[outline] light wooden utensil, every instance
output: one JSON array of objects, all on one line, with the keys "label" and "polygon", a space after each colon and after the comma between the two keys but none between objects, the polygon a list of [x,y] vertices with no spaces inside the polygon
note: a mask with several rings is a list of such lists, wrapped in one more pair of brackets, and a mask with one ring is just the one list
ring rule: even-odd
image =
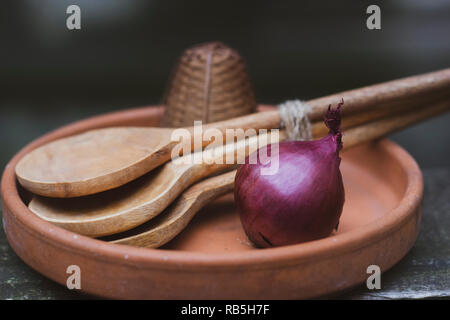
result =
[{"label": "light wooden utensil", "polygon": [[[121,234],[115,234],[113,242],[137,246],[158,247],[166,243],[183,230],[195,214],[204,206],[219,196],[232,190],[234,179],[234,171],[201,181],[188,189],[158,216],[145,224]],[[147,179],[147,175],[139,180],[119,189],[107,192],[102,195],[96,195],[78,199],[50,199],[36,196],[29,205],[32,211],[45,219],[65,228],[81,233],[96,227],[102,231],[102,226],[96,218],[101,218],[105,215],[99,212],[103,206],[108,206],[108,215],[116,215],[116,224],[120,221],[120,208],[110,205],[111,199],[115,199],[123,204],[130,203],[135,206],[132,210],[123,216],[138,215],[141,209],[136,199],[137,190],[144,190],[145,186],[140,188],[141,180]],[[343,143],[345,149],[373,140],[444,112],[450,109],[450,100],[435,104],[419,110],[413,110],[405,114],[394,116],[376,121],[350,129],[344,132]],[[318,126],[313,125],[314,137],[323,136],[323,130]],[[91,209],[91,215],[85,213],[86,208]],[[69,221],[77,218],[81,219],[77,222]],[[83,225],[83,219],[87,220],[87,224]],[[162,168],[169,167],[170,163]],[[141,203],[146,203],[141,199]]]},{"label": "light wooden utensil", "polygon": [[204,180],[194,185],[181,194],[179,198],[170,205],[162,214],[140,226],[126,232],[110,236],[106,240],[114,243],[145,247],[156,248],[161,246],[168,242],[181,232],[188,224],[199,210],[215,199],[233,190],[236,170]]},{"label": "light wooden utensil", "polygon": [[[51,197],[74,197],[88,195],[116,188],[137,178],[171,159],[171,151],[178,143],[172,139],[173,129],[158,128],[121,127],[95,130],[52,142],[34,150],[22,158],[15,168],[18,180],[23,187],[36,194]],[[322,118],[329,104],[335,104],[344,98],[343,116],[360,115],[364,118],[364,112],[379,109],[391,110],[399,105],[413,106],[418,98],[432,98],[445,92],[450,88],[450,69],[393,81],[332,95],[307,102],[314,108],[309,116],[311,121],[316,121]],[[206,125],[204,129],[211,127],[224,132],[227,128],[256,129],[269,129],[279,127],[280,116],[278,111],[267,111]],[[203,141],[204,148],[210,141]],[[195,137],[194,129],[189,128]]]},{"label": "light wooden utensil", "polygon": [[[125,233],[113,235],[109,241],[119,244],[155,248],[162,246],[171,240],[185,228],[199,210],[220,196],[232,191],[234,184],[234,178],[236,170],[224,174],[204,180],[194,185],[185,191],[175,202],[156,218],[134,229],[130,230]],[[399,116],[395,116],[377,121],[354,128],[344,132],[343,143],[344,150],[384,136],[388,134],[399,130],[418,122],[434,116],[450,109],[450,101],[446,101],[428,107]]]},{"label": "light wooden utensil", "polygon": [[[278,142],[278,137],[269,132],[228,144],[223,147],[208,148],[203,151],[184,156],[170,162],[139,179],[119,188],[91,196],[69,199],[48,198],[35,196],[29,204],[30,210],[43,219],[69,230],[85,235],[96,237],[122,232],[135,227],[155,217],[174,201],[187,187],[205,177],[235,167],[237,162],[242,164],[248,154],[269,143]],[[280,131],[278,136],[282,139],[286,138],[284,132]]]}]

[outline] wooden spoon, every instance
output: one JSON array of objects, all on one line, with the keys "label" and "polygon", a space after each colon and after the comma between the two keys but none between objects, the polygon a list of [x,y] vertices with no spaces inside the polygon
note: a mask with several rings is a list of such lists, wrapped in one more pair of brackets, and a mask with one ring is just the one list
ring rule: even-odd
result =
[{"label": "wooden spoon", "polygon": [[[119,244],[155,248],[162,246],[171,240],[185,228],[199,210],[209,203],[220,196],[232,191],[234,184],[235,170],[200,182],[187,189],[177,200],[160,215],[156,218],[136,228],[120,234],[116,234],[103,240]],[[396,115],[391,117],[353,128],[347,131],[343,138],[343,142],[344,150],[386,135],[423,120],[447,111],[450,109],[450,101],[444,101],[424,108],[400,115]]]},{"label": "wooden spoon", "polygon": [[[172,150],[178,143],[172,139],[173,129],[157,128],[120,127],[95,130],[55,141],[35,149],[20,160],[16,167],[16,175],[20,184],[33,193],[50,197],[74,197],[92,194],[116,188],[141,176],[160,165],[170,160]],[[307,102],[314,108],[309,116],[312,122],[322,118],[329,104],[334,104],[345,98],[344,116],[378,108],[387,108],[400,103],[409,104],[419,97],[428,96],[447,91],[450,86],[450,69],[388,82],[359,89],[348,91],[309,101]],[[271,129],[279,126],[280,118],[278,111],[267,111],[207,125],[223,132],[228,128],[257,129]],[[188,128],[196,138],[200,138],[203,147],[209,143],[197,135],[192,128]]]},{"label": "wooden spoon", "polygon": [[[220,147],[211,148],[181,157],[120,188],[89,196],[70,199],[47,198],[35,196],[29,204],[30,210],[43,219],[69,230],[85,235],[96,237],[122,232],[135,227],[153,218],[165,209],[184,190],[195,182],[214,173],[235,167],[237,160],[243,161],[248,154],[269,143],[278,141],[278,136],[265,133]],[[284,139],[285,135],[282,130],[279,134],[280,139]],[[202,161],[193,162],[192,158]],[[240,160],[235,156],[240,155]],[[197,158],[202,155],[203,159]]]},{"label": "wooden spoon", "polygon": [[113,243],[130,245],[143,247],[156,248],[165,244],[171,240],[185,228],[199,210],[212,201],[220,196],[232,191],[234,186],[234,181],[236,170],[204,180],[194,185],[181,194],[179,198],[161,214],[157,217],[138,227],[123,233],[113,235],[102,239]]},{"label": "wooden spoon", "polygon": [[[183,230],[195,214],[205,205],[219,196],[226,193],[232,189],[235,171],[207,179],[194,185],[187,190],[156,218],[134,229],[121,234],[114,235],[112,242],[138,246],[158,247],[166,243]],[[367,142],[444,112],[450,110],[450,101],[445,101],[417,110],[413,110],[404,114],[394,116],[350,129],[345,132],[343,139],[345,149]],[[29,205],[32,210],[45,219],[63,227],[76,231],[75,224],[68,224],[67,218],[75,217],[79,214],[76,206],[80,203],[74,199],[49,199],[36,196]],[[80,199],[83,211],[88,203],[86,199],[92,197],[92,207],[99,208],[109,204],[104,202],[99,204],[95,201],[112,201],[117,195],[123,201],[134,198],[135,187],[130,184],[119,189],[103,193],[111,195],[107,197],[96,195]],[[132,184],[140,184],[147,176]],[[317,131],[318,126],[313,126],[313,132]],[[86,219],[81,211],[82,219]],[[115,210],[112,206],[109,211]]]}]

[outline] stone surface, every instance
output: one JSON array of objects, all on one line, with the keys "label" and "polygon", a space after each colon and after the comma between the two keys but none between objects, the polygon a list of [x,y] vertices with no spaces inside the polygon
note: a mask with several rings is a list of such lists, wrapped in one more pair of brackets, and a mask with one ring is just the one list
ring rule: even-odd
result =
[{"label": "stone surface", "polygon": [[[369,290],[364,286],[329,298],[346,299],[412,299],[435,298],[450,298],[450,171],[450,167],[446,168],[428,169],[424,171],[425,190],[421,231],[417,241],[414,247],[401,262],[381,276],[381,290]],[[0,299],[80,299],[93,298],[78,292],[72,291],[47,279],[23,263],[8,245],[2,226],[0,233]]]}]

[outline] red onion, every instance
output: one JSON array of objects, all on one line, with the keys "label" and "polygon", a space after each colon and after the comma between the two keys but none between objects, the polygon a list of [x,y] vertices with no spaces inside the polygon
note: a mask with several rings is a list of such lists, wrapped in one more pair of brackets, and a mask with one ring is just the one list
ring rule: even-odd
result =
[{"label": "red onion", "polygon": [[[265,166],[271,166],[267,163],[263,165],[259,158],[256,164],[250,164],[247,156],[246,163],[238,168],[235,180],[235,200],[244,230],[251,241],[259,247],[268,247],[295,244],[322,238],[330,235],[334,228],[337,228],[342,211],[345,197],[341,173],[339,169],[340,161],[339,152],[342,147],[342,135],[340,126],[341,118],[340,109],[343,104],[343,100],[334,111],[329,106],[324,122],[329,129],[328,135],[320,140],[310,141],[294,141],[282,142],[278,144],[279,159],[279,168],[274,175],[261,175],[261,169]],[[271,153],[272,145],[268,145],[267,154]]]}]

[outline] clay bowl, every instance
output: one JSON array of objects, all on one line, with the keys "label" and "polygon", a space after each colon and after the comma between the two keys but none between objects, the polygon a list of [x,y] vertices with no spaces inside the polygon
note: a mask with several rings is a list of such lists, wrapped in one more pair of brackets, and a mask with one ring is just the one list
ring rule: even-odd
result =
[{"label": "clay bowl", "polygon": [[310,298],[333,293],[366,282],[368,265],[378,265],[384,272],[399,261],[412,247],[418,235],[423,188],[421,172],[413,158],[399,146],[387,140],[381,140],[343,152],[342,171],[346,192],[346,201],[338,233],[327,238],[302,244],[268,249],[255,249],[249,243],[241,227],[231,195],[225,196],[198,213],[186,230],[162,249],[149,249],[113,244],[72,233],[42,220],[29,211],[26,205],[29,195],[17,185],[14,173],[14,166],[24,154],[46,142],[93,128],[122,125],[157,126],[163,109],[147,107],[99,116],[75,123],[52,132],[29,144],[12,159],[5,169],[1,185],[4,225],[10,245],[27,264],[50,279],[65,285],[68,277],[67,266],[78,265],[81,269],[81,287],[84,292],[104,297],[135,299],[277,299]]}]

